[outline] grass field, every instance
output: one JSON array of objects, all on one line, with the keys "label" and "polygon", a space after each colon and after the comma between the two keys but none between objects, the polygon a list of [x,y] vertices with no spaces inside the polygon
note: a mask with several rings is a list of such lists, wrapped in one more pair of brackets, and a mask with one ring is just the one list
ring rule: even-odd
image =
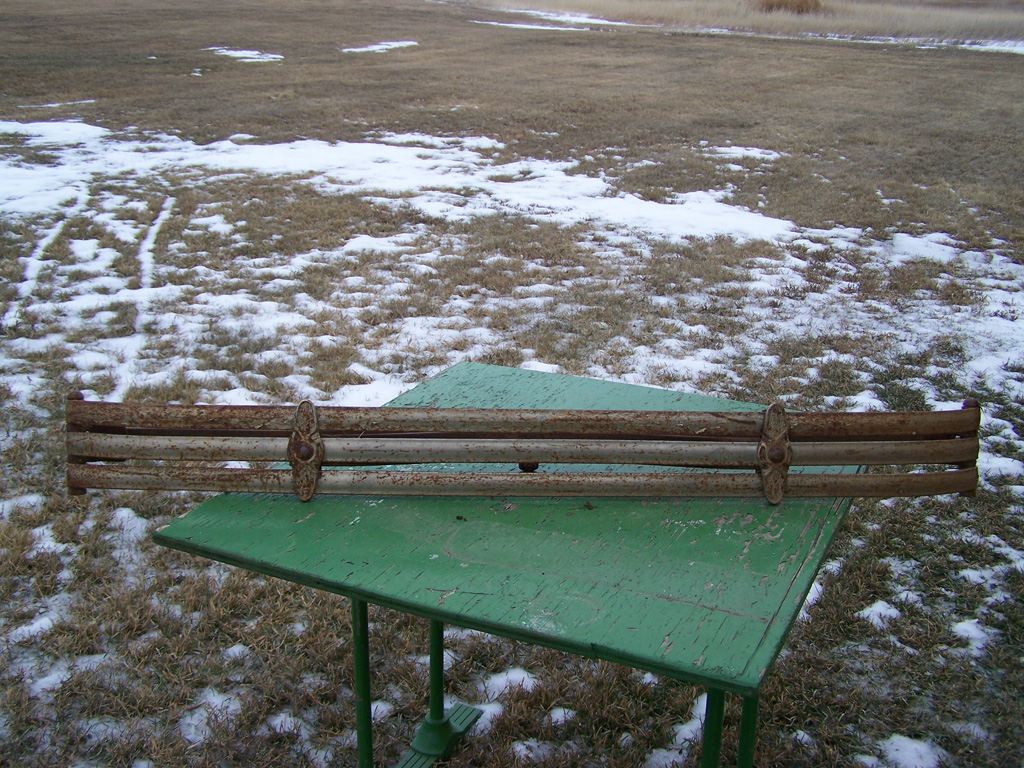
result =
[{"label": "grass field", "polygon": [[[534,4],[526,0],[488,0],[485,4],[498,8],[533,11],[542,8],[547,12],[589,14],[597,17],[685,30],[728,29],[740,32],[795,36],[841,36],[853,38],[910,38],[935,41],[1024,40],[1024,4],[1017,0],[996,0],[992,2],[960,0],[546,0]],[[765,13],[765,8],[778,10]]]},{"label": "grass field", "polygon": [[[976,396],[984,405],[980,495],[888,504],[857,500],[802,619],[764,689],[758,766],[1016,766],[1024,762],[1024,462],[1024,186],[1024,56],[928,44],[920,39],[1018,39],[1020,4],[869,4],[881,14],[908,13],[915,26],[847,26],[838,10],[798,27],[772,13],[762,36],[686,31],[691,26],[756,26],[668,15],[669,3],[582,5],[548,2],[544,10],[588,11],[662,26],[622,26],[530,16],[461,3],[292,0],[4,1],[0,14],[0,764],[72,766],[354,765],[348,610],[345,601],[153,548],[147,534],[198,500],[185,494],[96,493],[83,500],[65,496],[61,418],[65,395],[157,401],[380,403],[461,359],[551,370],[804,408],[941,408]],[[473,633],[450,631],[449,695],[486,707],[488,716],[450,766],[683,766],[699,762],[699,689]],[[381,610],[372,615],[377,754],[393,765],[426,707],[426,624]],[[799,31],[860,36],[912,34],[914,41],[791,39]],[[727,757],[734,758],[738,706],[727,709]]]}]

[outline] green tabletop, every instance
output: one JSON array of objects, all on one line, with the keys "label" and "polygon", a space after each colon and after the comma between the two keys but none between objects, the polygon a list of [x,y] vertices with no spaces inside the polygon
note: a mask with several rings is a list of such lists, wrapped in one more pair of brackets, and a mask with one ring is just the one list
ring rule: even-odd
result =
[{"label": "green tabletop", "polygon": [[[156,533],[157,543],[276,577],[450,623],[612,661],[746,695],[756,693],[798,613],[848,503],[833,499],[791,499],[778,506],[751,499],[493,498],[482,497],[318,496],[305,504],[288,495],[224,494],[208,501]],[[391,406],[656,410],[758,410],[761,406],[637,386],[476,364],[460,364],[395,399]]]}]

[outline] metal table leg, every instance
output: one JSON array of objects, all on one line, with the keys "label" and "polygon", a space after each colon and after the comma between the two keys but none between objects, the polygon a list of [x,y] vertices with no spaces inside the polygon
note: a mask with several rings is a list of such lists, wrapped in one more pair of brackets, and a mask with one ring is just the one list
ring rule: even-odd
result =
[{"label": "metal table leg", "polygon": [[357,744],[357,768],[373,768],[372,722],[371,711],[367,604],[363,600],[352,599],[353,654]]},{"label": "metal table leg", "polygon": [[738,768],[752,768],[753,764],[756,737],[759,699],[758,694],[743,698],[743,704],[739,744]]},{"label": "metal table leg", "polygon": [[436,620],[430,620],[430,674],[429,712],[412,743],[410,749],[395,768],[423,768],[447,756],[462,737],[482,714],[482,710],[463,704],[458,704],[446,713],[444,709],[444,665],[443,624]]},{"label": "metal table leg", "polygon": [[707,700],[703,734],[703,744],[701,764],[701,768],[718,768],[720,760],[722,742],[725,694],[723,690],[708,688],[707,693]]}]

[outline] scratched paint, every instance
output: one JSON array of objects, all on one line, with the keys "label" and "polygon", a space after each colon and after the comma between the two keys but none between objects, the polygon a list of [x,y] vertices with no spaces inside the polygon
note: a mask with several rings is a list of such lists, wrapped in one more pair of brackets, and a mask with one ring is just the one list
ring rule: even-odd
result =
[{"label": "scratched paint", "polygon": [[[212,499],[156,535],[161,543],[290,580],[462,626],[626,664],[656,673],[742,692],[755,691],[796,616],[846,506],[827,499],[792,500],[770,510],[763,500],[693,499],[619,499],[316,497],[304,505],[289,495],[226,495]],[[423,399],[439,405],[458,405],[474,398],[482,406],[534,404],[635,407],[665,408],[706,407],[706,399],[621,385],[609,388],[566,376],[536,377],[486,366],[459,366],[405,395],[399,404]],[[666,528],[699,531],[720,526],[721,534],[705,537],[677,536]]]}]

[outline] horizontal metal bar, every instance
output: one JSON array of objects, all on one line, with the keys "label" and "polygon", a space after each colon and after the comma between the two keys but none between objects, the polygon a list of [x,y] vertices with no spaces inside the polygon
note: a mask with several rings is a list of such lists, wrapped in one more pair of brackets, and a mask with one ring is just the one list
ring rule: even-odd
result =
[{"label": "horizontal metal bar", "polygon": [[[490,409],[376,408],[319,406],[317,410],[321,435],[374,435],[392,433],[412,435],[483,434],[497,437],[534,436],[567,437],[626,436],[635,435],[640,439],[662,435],[758,438],[763,414],[756,412],[607,411],[603,410]],[[295,411],[293,406],[207,406],[106,403],[68,400],[67,418],[72,430],[158,430],[164,434],[178,432],[189,434],[213,430],[290,434]]]},{"label": "horizontal metal bar", "polygon": [[976,490],[978,482],[978,469],[973,468],[931,472],[891,474],[788,474],[785,497],[862,497],[883,498],[925,496],[960,493],[971,493]]},{"label": "horizontal metal bar", "polygon": [[[356,408],[320,406],[317,410],[322,436],[395,434],[503,438],[530,437],[657,439],[667,438],[757,440],[762,432],[763,412],[705,412],[509,409]],[[204,406],[90,402],[70,398],[66,406],[69,431],[110,431],[188,435],[224,433],[271,436],[290,435],[295,409],[290,406]],[[958,410],[938,412],[882,413],[789,413],[789,440],[887,440],[895,438],[929,439],[974,434],[980,422],[980,410],[976,405]]]},{"label": "horizontal metal bar", "polygon": [[[637,464],[731,468],[755,468],[757,464],[757,443],[604,440],[518,439],[509,440],[396,438],[325,438],[323,465],[363,465],[437,463],[517,463],[522,462],[596,464]],[[67,436],[68,454],[90,460],[142,459],[192,461],[284,461],[286,454],[288,438],[151,436],[74,433]]]},{"label": "horizontal metal bar", "polygon": [[978,437],[927,440],[842,442],[805,442],[792,444],[793,454],[792,466],[875,465],[938,464],[958,464],[977,459],[979,448]]},{"label": "horizontal metal bar", "polygon": [[[757,444],[742,442],[526,439],[498,440],[438,438],[369,438],[326,438],[324,465],[440,463],[516,463],[522,461],[593,464],[606,463],[728,468],[757,468]],[[97,433],[70,433],[67,437],[68,455],[93,460],[145,459],[191,461],[284,461],[289,440],[284,437],[219,437],[120,435]],[[799,443],[793,446],[793,466],[937,464],[958,464],[976,459],[979,447],[977,437],[945,440]]]},{"label": "horizontal metal bar", "polygon": [[[335,494],[461,496],[676,497],[761,497],[763,493],[760,477],[754,472],[726,473],[505,473],[382,471],[323,471],[318,486],[318,493]],[[291,471],[287,470],[218,469],[168,466],[148,467],[69,465],[67,471],[68,486],[79,488],[126,488],[144,490],[183,490],[287,493],[291,492]],[[786,486],[786,497],[883,497],[929,495],[974,491],[978,478],[977,468],[915,474],[789,474]]]},{"label": "horizontal metal bar", "polygon": [[84,433],[67,433],[66,442],[68,456],[87,461],[137,459],[175,461],[286,461],[288,442],[288,437],[144,435]]},{"label": "horizontal metal bar", "polygon": [[957,410],[883,413],[879,412],[788,412],[790,441],[845,441],[854,440],[937,439],[976,434],[980,424],[980,407],[974,405]]},{"label": "horizontal metal bar", "polygon": [[[338,494],[460,496],[490,495],[507,496],[696,496],[711,495],[754,497],[762,495],[760,478],[754,473],[675,473],[671,474],[601,473],[497,473],[344,470],[323,472],[317,487],[319,493]],[[128,488],[144,490],[195,490],[253,492],[291,492],[291,470],[212,470],[194,471],[178,467],[141,467],[73,465],[68,467],[68,485],[90,488]]]},{"label": "horizontal metal bar", "polygon": [[66,471],[66,481],[69,488],[88,489],[177,490],[227,492],[292,493],[292,470],[229,469],[223,468],[168,466],[151,466],[143,467],[119,465],[69,464]]}]

